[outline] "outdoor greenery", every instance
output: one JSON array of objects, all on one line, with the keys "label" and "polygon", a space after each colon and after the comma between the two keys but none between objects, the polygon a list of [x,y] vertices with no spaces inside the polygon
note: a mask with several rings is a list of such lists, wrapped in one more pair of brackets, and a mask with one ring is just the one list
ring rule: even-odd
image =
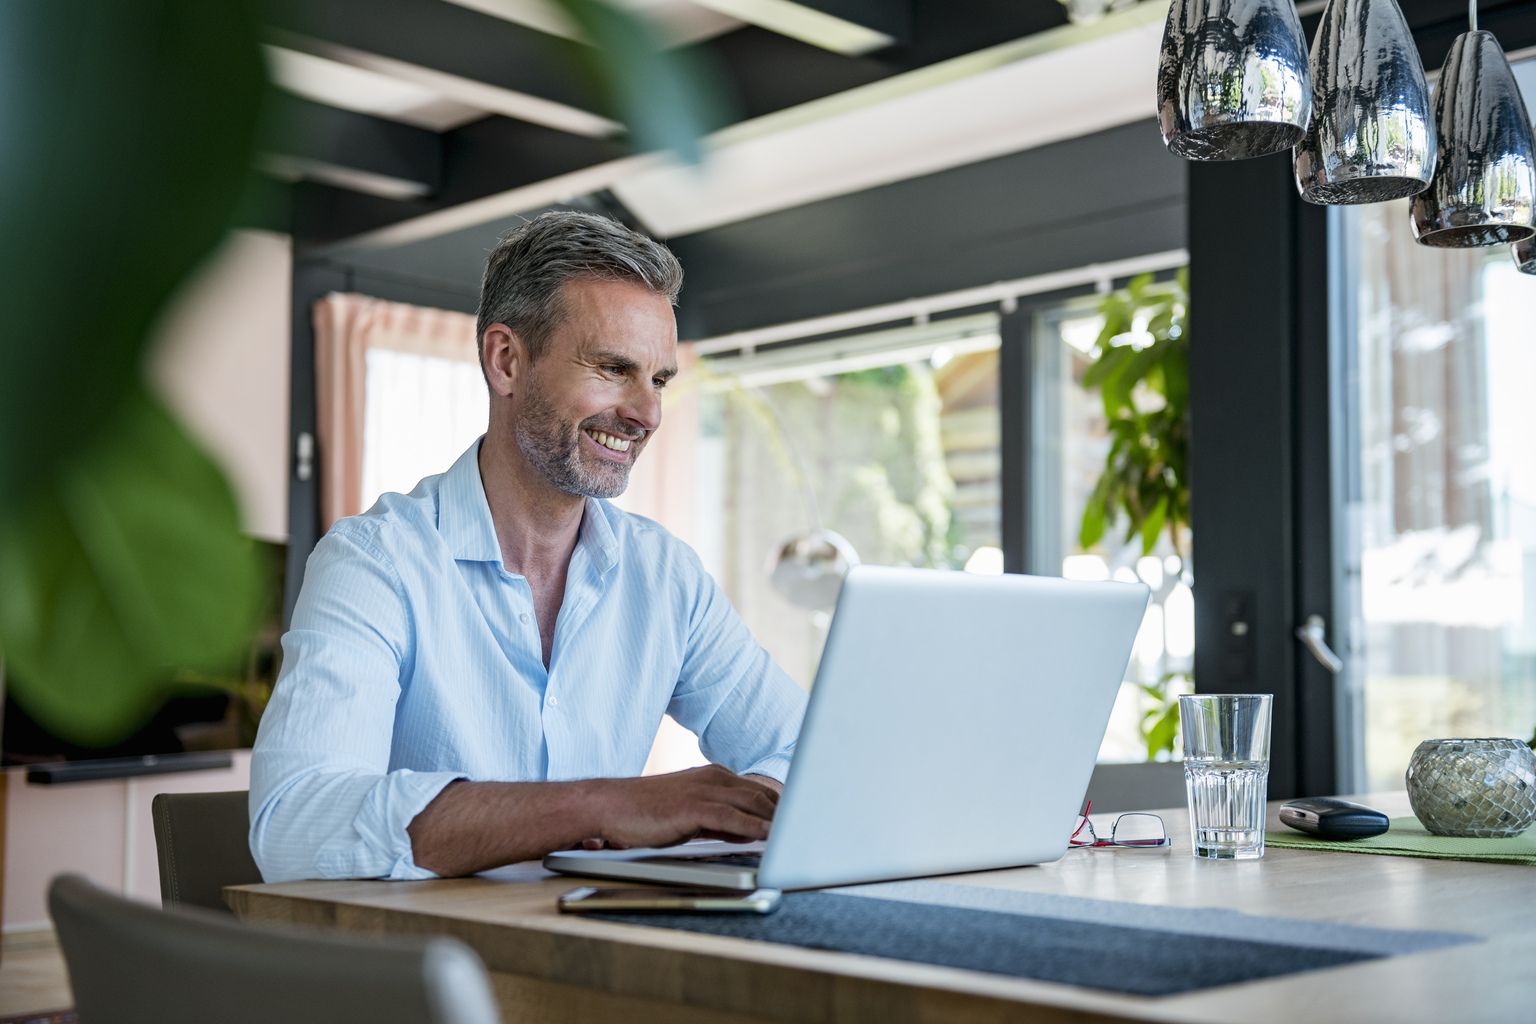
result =
[{"label": "outdoor greenery", "polygon": [[[1159,754],[1166,753],[1171,756],[1174,752],[1179,730],[1179,711],[1178,698],[1181,692],[1191,692],[1188,687],[1190,679],[1187,673],[1170,672],[1165,674],[1155,684],[1140,684],[1141,691],[1153,702],[1143,710],[1139,730],[1141,738],[1145,745],[1148,761],[1156,760]],[[1176,683],[1183,685],[1183,689],[1176,687]]]},{"label": "outdoor greenery", "polygon": [[[0,322],[0,648],[8,691],[40,724],[71,742],[104,746],[129,734],[151,715],[178,679],[238,676],[267,592],[262,561],[240,529],[235,501],[219,470],[143,385],[140,367],[153,322],[178,285],[223,237],[251,181],[251,162],[265,82],[251,6],[238,0],[52,0],[0,7],[0,35],[7,43],[0,74],[6,116],[0,122],[0,302],[7,314]],[[699,134],[721,120],[708,104],[721,93],[657,42],[638,18],[595,0],[558,0],[589,43],[571,70],[609,101],[606,112],[629,125],[631,145],[638,150],[674,148],[696,157]]]},{"label": "outdoor greenery", "polygon": [[[1173,279],[1159,282],[1149,273],[1106,295],[1098,307],[1104,322],[1082,385],[1099,388],[1112,443],[1105,466],[1088,500],[1078,536],[1084,550],[1098,543],[1124,517],[1126,539],[1140,536],[1143,554],[1150,554],[1165,529],[1176,552],[1186,558],[1190,519],[1187,469],[1188,427],[1188,271],[1181,269]],[[1148,701],[1138,727],[1149,761],[1174,751],[1179,726],[1178,695],[1189,687],[1188,674],[1169,672],[1154,683],[1138,685]]]},{"label": "outdoor greenery", "polygon": [[1187,554],[1184,539],[1190,523],[1187,460],[1188,432],[1188,324],[1187,271],[1182,269],[1174,279],[1158,283],[1150,273],[1133,279],[1127,288],[1106,294],[1098,309],[1105,322],[1096,343],[1095,359],[1083,378],[1084,387],[1099,387],[1112,442],[1106,465],[1086,505],[1078,538],[1084,550],[1095,546],[1122,513],[1126,518],[1126,538],[1140,534],[1144,553],[1150,553],[1163,529],[1167,529],[1176,552]]}]

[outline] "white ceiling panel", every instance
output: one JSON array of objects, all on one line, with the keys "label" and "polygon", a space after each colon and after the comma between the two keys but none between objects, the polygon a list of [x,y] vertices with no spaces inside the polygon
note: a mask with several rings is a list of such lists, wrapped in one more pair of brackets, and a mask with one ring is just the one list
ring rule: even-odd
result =
[{"label": "white ceiling panel", "polygon": [[429,88],[394,77],[311,54],[268,44],[263,49],[270,77],[275,84],[301,97],[318,103],[379,117],[439,132],[447,131],[486,116],[488,110],[451,99]]},{"label": "white ceiling panel", "polygon": [[[664,43],[670,46],[686,45],[712,38],[743,26],[745,22],[713,8],[713,4],[694,3],[689,0],[616,0],[618,5],[644,17],[654,27]],[[544,32],[573,39],[581,39],[581,33],[565,12],[547,0],[447,0],[453,3]]]},{"label": "white ceiling panel", "polygon": [[[621,132],[624,127],[618,122],[573,106],[377,54],[284,31],[269,30],[267,51],[278,50],[324,60],[378,76],[370,81],[380,88],[386,87],[378,78],[393,80],[386,85],[398,97],[400,84],[412,86],[446,100],[486,113],[493,113],[592,138],[606,138]],[[296,65],[284,56],[290,70]]]},{"label": "white ceiling panel", "polygon": [[1095,132],[1154,116],[1155,72],[1167,4],[1149,1],[1089,26],[1067,26],[727,128],[706,140],[706,160],[698,167],[668,163],[616,181],[612,190],[648,227],[664,236],[676,236]]},{"label": "white ceiling panel", "polygon": [[704,5],[718,12],[828,50],[847,55],[859,55],[889,46],[895,41],[891,36],[859,24],[845,20],[790,0],[698,0]]}]

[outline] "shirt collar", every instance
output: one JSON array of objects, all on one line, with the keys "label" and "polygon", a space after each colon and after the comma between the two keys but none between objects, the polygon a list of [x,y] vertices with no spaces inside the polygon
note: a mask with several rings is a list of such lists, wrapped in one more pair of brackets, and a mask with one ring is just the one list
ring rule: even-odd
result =
[{"label": "shirt collar", "polygon": [[[463,453],[444,476],[439,495],[438,529],[455,560],[501,562],[501,553],[478,465],[478,456],[483,435]],[[614,512],[605,501],[589,498],[586,502],[578,543],[600,574],[605,574],[618,563],[618,543],[611,519]]]},{"label": "shirt collar", "polygon": [[588,498],[585,503],[585,510],[578,545],[585,548],[588,556],[600,574],[605,574],[618,563],[618,544],[611,520],[614,512],[607,502],[597,498]]},{"label": "shirt collar", "polygon": [[482,438],[478,439],[458,459],[444,476],[439,493],[438,529],[453,557],[458,560],[500,562],[501,554],[478,466],[478,454]]}]

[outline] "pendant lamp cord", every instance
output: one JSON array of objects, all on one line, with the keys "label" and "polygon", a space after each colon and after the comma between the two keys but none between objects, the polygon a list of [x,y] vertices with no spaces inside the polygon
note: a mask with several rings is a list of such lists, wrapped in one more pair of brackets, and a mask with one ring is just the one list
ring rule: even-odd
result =
[{"label": "pendant lamp cord", "polygon": [[1470,31],[1474,32],[1478,31],[1477,7],[1477,0],[1469,0],[1469,17]]}]

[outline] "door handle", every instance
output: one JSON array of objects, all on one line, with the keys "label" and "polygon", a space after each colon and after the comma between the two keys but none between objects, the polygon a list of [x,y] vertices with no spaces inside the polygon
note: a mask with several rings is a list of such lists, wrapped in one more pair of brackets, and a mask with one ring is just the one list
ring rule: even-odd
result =
[{"label": "door handle", "polygon": [[1334,674],[1340,673],[1344,666],[1342,660],[1331,650],[1326,641],[1326,623],[1322,615],[1314,614],[1308,617],[1303,625],[1296,628],[1293,635],[1302,642],[1319,663]]}]

